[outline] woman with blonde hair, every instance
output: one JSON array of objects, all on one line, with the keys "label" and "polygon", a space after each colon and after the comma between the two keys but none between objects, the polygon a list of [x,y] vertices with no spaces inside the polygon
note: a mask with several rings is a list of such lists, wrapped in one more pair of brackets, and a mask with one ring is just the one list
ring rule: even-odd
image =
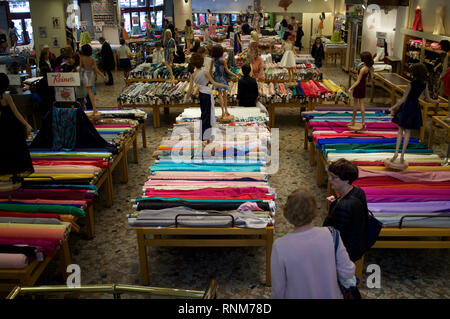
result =
[{"label": "woman with blonde hair", "polygon": [[296,189],[288,198],[283,213],[284,217],[294,226],[294,231],[276,240],[273,245],[271,259],[272,299],[343,299],[338,283],[338,278],[342,284],[352,281],[349,286],[356,283],[354,276],[355,266],[351,261],[340,237],[336,250],[331,230],[326,227],[313,227],[312,222],[317,215],[317,205],[314,196],[304,189]]}]

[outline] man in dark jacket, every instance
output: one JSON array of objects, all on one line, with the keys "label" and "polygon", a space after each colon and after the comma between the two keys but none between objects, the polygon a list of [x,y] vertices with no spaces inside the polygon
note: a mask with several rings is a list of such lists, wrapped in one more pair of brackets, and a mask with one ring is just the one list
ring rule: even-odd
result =
[{"label": "man in dark jacket", "polygon": [[331,226],[339,230],[342,240],[351,260],[354,262],[358,261],[363,256],[366,249],[365,245],[366,231],[369,216],[366,198],[364,191],[357,186],[350,185],[358,178],[358,169],[354,163],[344,159],[340,159],[330,164],[328,169],[330,185],[335,191],[341,195],[337,200],[331,199],[330,211],[324,222],[323,226]]},{"label": "man in dark jacket", "polygon": [[108,77],[108,81],[105,85],[113,85],[114,81],[113,76],[111,70],[113,70],[115,66],[114,54],[109,43],[105,41],[105,40],[102,36],[99,40],[99,41],[102,45],[100,56],[102,60],[102,69],[107,73]]},{"label": "man in dark jacket", "polygon": [[256,79],[249,76],[250,72],[251,72],[251,68],[249,64],[242,65],[242,71],[244,75],[238,82],[238,93],[237,97],[239,101],[239,106],[256,106],[256,101],[258,97],[258,85]]}]

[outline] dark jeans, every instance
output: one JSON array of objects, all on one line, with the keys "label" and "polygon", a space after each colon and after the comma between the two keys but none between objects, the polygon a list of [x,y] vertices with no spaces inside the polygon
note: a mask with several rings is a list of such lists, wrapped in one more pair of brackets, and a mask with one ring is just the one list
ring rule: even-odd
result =
[{"label": "dark jeans", "polygon": [[106,71],[108,77],[108,81],[107,84],[113,84],[114,82],[113,76],[111,70],[105,70],[105,73]]},{"label": "dark jeans", "polygon": [[211,136],[211,127],[212,129],[211,120],[211,97],[209,94],[199,93],[200,104],[201,112],[201,140],[206,141],[204,140],[208,140]]}]

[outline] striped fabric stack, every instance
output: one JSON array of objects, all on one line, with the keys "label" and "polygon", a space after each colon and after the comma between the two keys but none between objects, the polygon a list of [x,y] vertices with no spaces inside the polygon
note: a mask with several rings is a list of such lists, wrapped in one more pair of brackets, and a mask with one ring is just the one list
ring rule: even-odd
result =
[{"label": "striped fabric stack", "polygon": [[[395,227],[399,226],[401,218],[407,215],[413,216],[404,218],[402,226],[407,227],[450,227],[450,180],[450,167],[442,165],[443,160],[424,144],[415,138],[411,138],[404,158],[410,166],[404,171],[393,171],[384,166],[384,160],[392,157],[395,151],[397,132],[397,125],[391,121],[391,117],[378,108],[368,109],[365,114],[367,131],[356,133],[347,130],[346,127],[351,119],[352,113],[350,109],[340,108],[327,108],[321,107],[309,112],[303,112],[303,116],[308,122],[308,128],[313,134],[308,137],[313,144],[309,146],[319,148],[328,164],[342,157],[353,162],[359,167],[359,178],[353,184],[361,187],[365,191],[369,208],[384,225]],[[361,121],[359,112],[356,121]]]},{"label": "striped fabric stack", "polygon": [[[275,192],[267,183],[267,171],[268,145],[271,136],[265,125],[267,118],[258,108],[237,108],[229,108],[229,112],[239,121],[228,125],[218,125],[216,140],[205,148],[203,154],[201,143],[196,132],[201,111],[197,108],[186,109],[177,119],[177,123],[166,138],[164,138],[155,154],[157,161],[150,168],[151,175],[143,188],[143,196],[136,200],[134,207],[136,211],[128,216],[129,225],[136,227],[168,227],[175,226],[175,217],[180,214],[189,214],[195,216],[184,216],[177,221],[178,225],[227,227],[264,228],[273,224],[273,214],[275,210]],[[226,131],[223,139],[218,136]],[[229,215],[233,216],[233,224]]]}]

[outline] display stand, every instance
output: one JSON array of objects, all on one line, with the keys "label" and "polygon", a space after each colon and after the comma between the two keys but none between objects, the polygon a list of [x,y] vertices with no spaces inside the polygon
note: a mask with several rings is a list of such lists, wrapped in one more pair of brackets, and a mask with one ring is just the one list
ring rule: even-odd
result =
[{"label": "display stand", "polygon": [[400,171],[405,170],[408,168],[408,164],[406,161],[402,163],[398,161],[396,161],[392,162],[390,159],[386,159],[384,162],[385,167],[386,167],[393,170],[398,170]]}]

